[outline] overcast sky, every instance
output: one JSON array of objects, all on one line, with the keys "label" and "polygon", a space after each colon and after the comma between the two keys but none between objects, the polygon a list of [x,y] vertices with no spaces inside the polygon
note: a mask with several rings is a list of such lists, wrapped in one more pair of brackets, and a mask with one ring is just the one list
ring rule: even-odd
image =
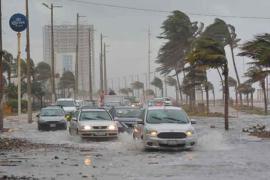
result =
[{"label": "overcast sky", "polygon": [[[183,11],[189,15],[192,21],[202,22],[207,25],[213,22],[216,17],[198,16],[190,15],[194,13],[203,14],[212,14],[234,16],[270,17],[269,8],[270,10],[270,4],[269,0],[177,0],[79,0],[75,1],[69,0],[29,0],[30,8],[31,54],[35,62],[43,61],[43,42],[42,27],[50,22],[50,11],[40,4],[43,2],[48,3],[54,2],[57,5],[63,5],[62,9],[55,9],[55,24],[75,24],[77,12],[86,17],[81,19],[81,23],[85,24],[89,23],[94,25],[96,30],[95,43],[96,55],[99,55],[99,35],[101,32],[108,37],[104,40],[110,45],[108,55],[108,67],[109,79],[135,74],[144,74],[147,70],[147,30],[149,25],[151,28],[151,51],[152,71],[158,66],[154,64],[159,48],[162,44],[161,40],[156,38],[161,32],[160,26],[169,14],[165,12],[149,12],[109,7],[97,6],[79,2],[94,2],[140,8],[153,9],[170,11],[177,10]],[[3,48],[16,55],[17,44],[16,43],[16,34],[12,32],[8,25],[8,21],[11,15],[17,12],[24,13],[24,0],[2,0],[3,14]],[[238,36],[242,39],[242,43],[254,37],[254,35],[270,31],[270,19],[254,19],[232,18],[221,18],[227,22],[235,26]],[[220,85],[216,71],[211,71],[208,76],[209,80],[215,83],[216,89]],[[237,64],[241,77],[245,67],[242,57],[236,57]],[[230,76],[235,76],[233,69],[229,52],[228,57],[230,64]],[[25,34],[23,34],[23,46],[25,46]],[[24,58],[26,53],[23,53]]]}]

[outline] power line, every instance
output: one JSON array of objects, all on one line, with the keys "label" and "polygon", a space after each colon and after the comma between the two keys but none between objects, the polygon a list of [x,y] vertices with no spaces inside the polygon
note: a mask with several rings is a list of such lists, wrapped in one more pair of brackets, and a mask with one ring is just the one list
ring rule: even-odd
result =
[{"label": "power line", "polygon": [[[100,3],[91,1],[77,0],[68,0],[68,1],[82,4],[86,4],[96,6],[108,7],[113,8],[127,9],[129,10],[140,11],[156,13],[170,13],[173,11],[165,10],[156,9],[144,8],[139,8],[135,7],[118,5],[114,4]],[[229,18],[246,19],[257,19],[266,20],[270,20],[270,17],[254,16],[244,16],[228,15],[210,14],[199,13],[187,12],[186,13],[192,16],[196,16],[213,17]]]}]

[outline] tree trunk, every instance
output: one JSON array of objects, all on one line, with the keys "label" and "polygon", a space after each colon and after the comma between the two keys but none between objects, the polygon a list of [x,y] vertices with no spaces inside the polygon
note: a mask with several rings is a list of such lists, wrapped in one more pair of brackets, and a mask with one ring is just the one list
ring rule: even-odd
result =
[{"label": "tree trunk", "polygon": [[251,105],[252,111],[254,106],[253,101],[253,92],[251,92]]},{"label": "tree trunk", "polygon": [[246,98],[248,108],[249,106],[249,94],[247,92]]},{"label": "tree trunk", "polygon": [[[237,69],[235,61],[234,52],[232,44],[230,44],[231,53],[232,57],[233,64],[236,76],[238,84],[239,87],[240,83],[241,85],[239,75]],[[239,96],[240,94],[240,103],[242,106],[242,95],[240,92]],[[238,100],[236,102],[238,105]]]},{"label": "tree trunk", "polygon": [[204,99],[203,88],[201,88],[201,98],[203,105],[204,103]]},{"label": "tree trunk", "polygon": [[[182,93],[181,86],[179,78],[179,74],[176,72],[177,83],[180,95],[180,98],[182,104],[183,98]],[[176,71],[176,70],[175,69],[175,71]]]},{"label": "tree trunk", "polygon": [[264,97],[264,111],[266,116],[268,112],[266,111],[268,111],[267,102],[267,97],[265,85],[265,80],[262,80],[260,83],[263,91]]},{"label": "tree trunk", "polygon": [[176,102],[178,106],[179,104],[179,94],[177,85],[175,85],[176,97]]},{"label": "tree trunk", "polygon": [[212,92],[213,94],[214,106],[215,108],[215,92],[213,88]]},{"label": "tree trunk", "polygon": [[229,93],[228,78],[228,67],[227,62],[224,66],[224,72],[223,70],[224,80],[224,93],[225,99],[224,106],[225,104],[224,109],[224,116],[225,126],[225,130],[229,130],[229,121],[228,117],[229,113]]},{"label": "tree trunk", "polygon": [[206,95],[206,101],[207,107],[206,110],[208,116],[209,113],[209,91],[208,86],[205,87]]},{"label": "tree trunk", "polygon": [[221,73],[217,67],[217,69],[218,73],[220,77],[222,86],[222,99],[224,102],[224,81],[222,77]]},{"label": "tree trunk", "polygon": [[237,87],[235,85],[235,104],[237,107],[238,103],[238,96]]}]

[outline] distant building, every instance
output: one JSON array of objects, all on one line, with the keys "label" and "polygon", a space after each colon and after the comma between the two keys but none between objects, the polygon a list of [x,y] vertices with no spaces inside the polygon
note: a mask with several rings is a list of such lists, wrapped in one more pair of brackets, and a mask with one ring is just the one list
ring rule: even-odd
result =
[{"label": "distant building", "polygon": [[[55,59],[55,74],[59,74],[60,76],[66,71],[71,71],[75,74],[76,47],[76,25],[55,25],[54,28],[54,37]],[[91,45],[92,67],[92,82],[95,82],[95,73],[94,68],[95,64],[94,57],[94,33],[93,29],[94,29],[93,25],[79,25],[79,60],[78,67],[79,91],[89,91],[89,30],[90,28],[91,32],[90,37],[91,41]],[[43,56],[45,63],[51,64],[51,25],[47,25],[43,27]]]}]

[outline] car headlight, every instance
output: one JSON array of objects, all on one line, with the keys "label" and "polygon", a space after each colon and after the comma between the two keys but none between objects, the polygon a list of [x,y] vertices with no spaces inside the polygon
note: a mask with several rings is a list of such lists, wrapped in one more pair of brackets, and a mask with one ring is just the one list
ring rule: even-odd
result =
[{"label": "car headlight", "polygon": [[107,127],[109,128],[107,129],[112,130],[117,130],[117,129],[116,125],[111,125]]},{"label": "car headlight", "polygon": [[190,131],[186,131],[186,135],[189,137],[190,137],[195,133],[193,131],[189,130]]},{"label": "car headlight", "polygon": [[83,126],[83,130],[91,130],[93,128],[91,126],[87,125],[85,126]]},{"label": "car headlight", "polygon": [[147,133],[149,135],[152,137],[156,137],[158,133],[156,130],[148,130]]}]

